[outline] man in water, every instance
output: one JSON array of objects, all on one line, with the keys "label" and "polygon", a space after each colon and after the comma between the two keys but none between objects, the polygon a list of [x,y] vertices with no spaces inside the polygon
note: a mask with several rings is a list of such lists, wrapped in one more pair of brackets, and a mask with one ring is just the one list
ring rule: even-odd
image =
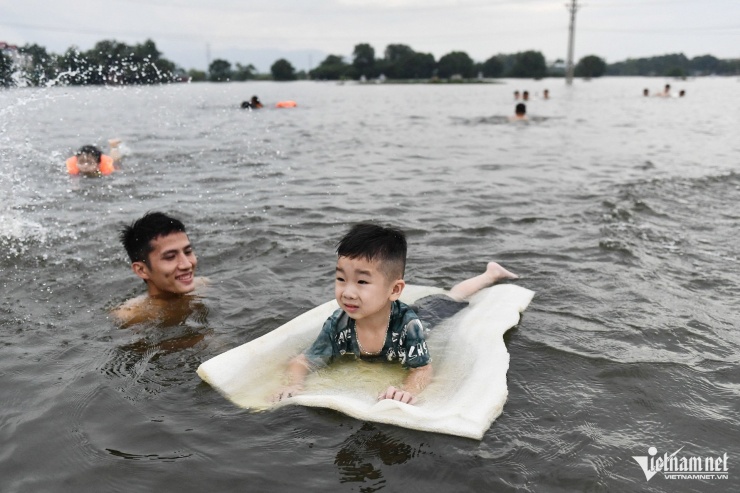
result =
[{"label": "man in water", "polygon": [[511,121],[523,120],[527,120],[526,111],[526,105],[523,103],[518,103],[515,108],[515,115],[511,117],[510,118]]},{"label": "man in water", "polygon": [[251,99],[250,101],[245,101],[241,103],[241,108],[244,109],[259,109],[263,107],[263,106],[259,99],[255,94]]},{"label": "man in water", "polygon": [[193,248],[182,222],[161,212],[150,212],[121,230],[120,239],[130,259],[133,272],[144,281],[147,287],[147,293],[132,299],[112,311],[112,314],[127,325],[153,320],[161,320],[170,325],[186,319],[192,311],[193,292],[199,287],[205,284],[205,280],[195,277],[197,261]]}]

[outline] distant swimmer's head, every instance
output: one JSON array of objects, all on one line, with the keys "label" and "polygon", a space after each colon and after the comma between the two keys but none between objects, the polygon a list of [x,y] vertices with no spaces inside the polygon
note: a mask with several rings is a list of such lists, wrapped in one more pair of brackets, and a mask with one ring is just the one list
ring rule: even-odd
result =
[{"label": "distant swimmer's head", "polygon": [[543,98],[545,99],[549,99],[549,91],[548,89],[544,89],[543,94]]},{"label": "distant swimmer's head", "polygon": [[529,92],[525,90],[522,94],[522,98],[524,101],[528,101],[529,99]]},{"label": "distant swimmer's head", "polygon": [[82,174],[92,174],[97,172],[102,158],[102,151],[94,145],[85,145],[78,150],[75,155],[77,158],[77,167]]},{"label": "distant swimmer's head", "polygon": [[520,92],[519,90],[515,90],[514,93],[514,98],[515,100],[519,100],[520,98]]},{"label": "distant swimmer's head", "polygon": [[526,115],[526,106],[524,103],[520,103],[516,105],[515,110],[515,115],[518,117],[525,117]]},{"label": "distant swimmer's head", "polygon": [[679,97],[684,97],[686,93],[686,91],[682,89],[679,93]]},{"label": "distant swimmer's head", "polygon": [[248,101],[243,101],[241,104],[241,108],[244,109],[248,109],[251,107],[251,103]]},{"label": "distant swimmer's head", "polygon": [[643,91],[643,96],[649,96],[649,90],[648,88],[644,88]]},{"label": "distant swimmer's head", "polygon": [[135,274],[145,281],[151,296],[176,295],[187,293],[195,289],[194,276],[197,260],[182,222],[161,212],[150,212],[121,230],[120,239],[132,263],[132,268]]}]

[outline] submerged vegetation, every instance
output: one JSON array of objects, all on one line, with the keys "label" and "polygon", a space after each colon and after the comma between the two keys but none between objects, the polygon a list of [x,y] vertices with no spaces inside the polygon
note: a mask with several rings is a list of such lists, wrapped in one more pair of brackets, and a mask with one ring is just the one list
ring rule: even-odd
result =
[{"label": "submerged vegetation", "polygon": [[[112,40],[102,40],[86,52],[72,46],[62,55],[48,53],[45,47],[34,44],[16,48],[0,42],[0,87],[54,85],[121,85],[165,83],[179,81],[209,81],[216,82],[258,80],[289,81],[299,79],[330,80],[371,80],[417,82],[467,82],[496,78],[538,78],[564,76],[565,62],[561,59],[547,65],[544,54],[533,50],[510,54],[496,54],[481,62],[476,62],[464,51],[452,51],[436,60],[432,54],[417,52],[406,44],[388,44],[381,57],[377,57],[374,48],[366,43],[356,44],[350,61],[339,55],[329,54],[314,70],[297,72],[287,59],[274,61],[269,74],[260,74],[252,64],[232,64],[223,58],[211,62],[207,72],[194,69],[186,71],[163,57],[151,39],[140,44],[130,45]],[[646,58],[632,59],[611,64],[596,55],[582,57],[575,68],[575,76],[591,78],[604,75],[623,76],[657,76],[680,77],[704,75],[740,75],[740,59],[722,60],[707,54],[689,60],[683,53]]]}]

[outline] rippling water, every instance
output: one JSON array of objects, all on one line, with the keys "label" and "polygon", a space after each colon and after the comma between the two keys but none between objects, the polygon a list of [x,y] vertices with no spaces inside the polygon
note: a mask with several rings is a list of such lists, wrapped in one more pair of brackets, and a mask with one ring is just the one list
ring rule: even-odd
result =
[{"label": "rippling water", "polygon": [[[560,81],[508,81],[494,85],[341,85],[304,82],[172,85],[164,87],[21,89],[0,92],[0,289],[0,396],[0,491],[79,491],[736,491],[740,489],[739,348],[740,271],[737,238],[740,204],[738,80],[716,78],[669,82],[688,91],[685,99],[642,98],[642,88],[660,89],[665,80],[607,77],[566,89]],[[194,371],[202,361],[265,333],[333,295],[334,243],[350,224],[368,218],[399,225],[409,233],[410,249],[407,282],[448,287],[496,260],[523,277],[518,283],[538,293],[519,325],[507,334],[509,398],[503,412],[481,442],[357,421],[333,411],[288,406],[275,412],[254,413],[234,407],[199,379]],[[186,222],[199,258],[199,272],[213,281],[191,318],[151,327],[118,330],[106,310],[144,290],[130,271],[116,235],[120,226],[150,210],[166,210]],[[688,456],[729,456],[729,479],[668,479],[659,475],[648,481],[633,456],[647,456],[648,447]],[[79,179],[65,175],[63,160],[83,143],[103,144],[111,136],[125,139],[124,171],[105,179]],[[508,123],[514,89],[539,93],[549,87],[553,99],[529,102],[530,123]],[[297,109],[248,112],[237,107],[254,93],[264,102],[297,99]]]}]

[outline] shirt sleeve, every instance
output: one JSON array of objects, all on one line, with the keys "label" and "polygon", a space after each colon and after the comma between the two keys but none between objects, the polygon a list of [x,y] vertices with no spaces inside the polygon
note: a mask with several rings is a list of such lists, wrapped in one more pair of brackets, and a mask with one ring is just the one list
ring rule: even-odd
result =
[{"label": "shirt sleeve", "polygon": [[343,311],[339,310],[329,317],[325,322],[318,337],[309,348],[304,351],[304,354],[311,364],[317,367],[325,367],[332,363],[339,354],[338,327],[338,319]]},{"label": "shirt sleeve", "polygon": [[421,322],[418,318],[414,318],[407,323],[404,327],[401,343],[402,354],[400,355],[401,363],[405,368],[418,368],[428,365],[431,361],[431,359],[425,338],[424,329]]}]

